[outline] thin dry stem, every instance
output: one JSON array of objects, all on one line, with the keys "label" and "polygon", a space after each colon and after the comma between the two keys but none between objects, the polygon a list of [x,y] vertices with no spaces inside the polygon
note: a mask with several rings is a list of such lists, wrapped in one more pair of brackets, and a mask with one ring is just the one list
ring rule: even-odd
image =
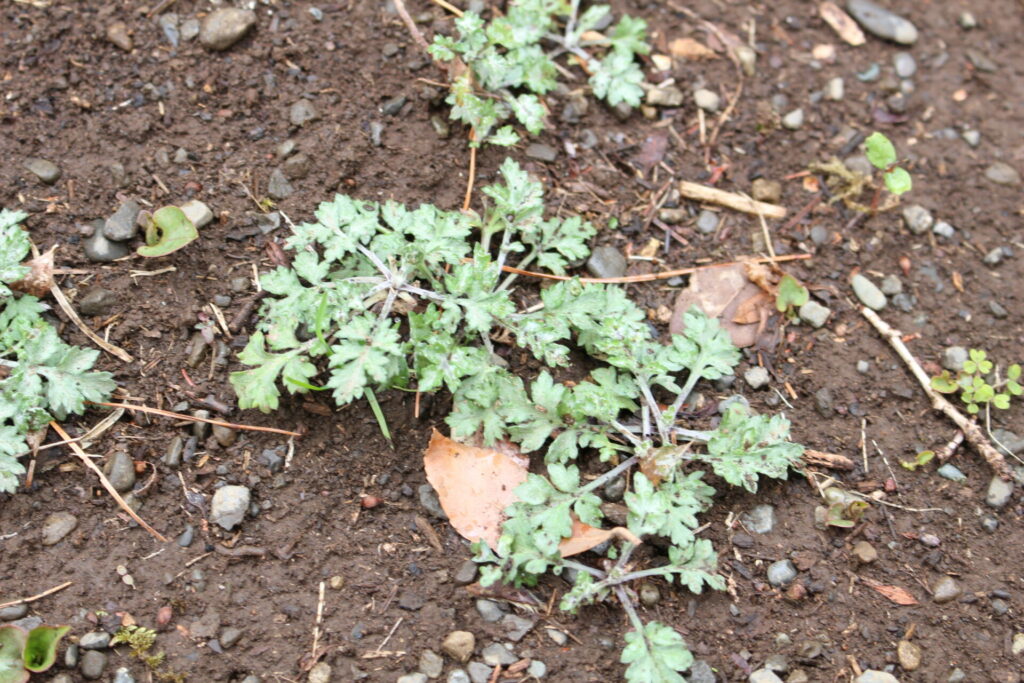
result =
[{"label": "thin dry stem", "polygon": [[301,433],[276,428],[232,423],[173,412],[145,406],[121,403],[97,402],[89,402],[95,405],[100,405],[108,407],[121,408],[132,411],[137,411],[190,421],[200,422],[227,427],[232,429],[273,433],[296,437],[301,437]]},{"label": "thin dry stem", "polygon": [[982,456],[994,471],[1003,479],[1010,480],[1011,475],[1002,454],[993,447],[978,424],[964,415],[943,396],[931,387],[930,379],[921,366],[903,342],[901,333],[889,325],[872,310],[866,307],[861,309],[862,314],[890,344],[911,371],[931,401],[933,409],[942,413],[952,420],[963,433],[965,438]]},{"label": "thin dry stem", "polygon": [[29,603],[60,591],[73,584],[70,580],[40,593],[32,596],[3,603],[0,603],[0,609],[21,604]]},{"label": "thin dry stem", "polygon": [[409,14],[406,8],[403,0],[393,0],[396,10],[412,36],[414,40],[424,51],[428,51],[429,45],[412,18]]},{"label": "thin dry stem", "polygon": [[680,193],[683,197],[697,201],[721,205],[734,210],[755,215],[762,214],[766,217],[780,219],[788,215],[785,207],[757,201],[739,194],[726,191],[687,181],[680,181],[679,188]]}]

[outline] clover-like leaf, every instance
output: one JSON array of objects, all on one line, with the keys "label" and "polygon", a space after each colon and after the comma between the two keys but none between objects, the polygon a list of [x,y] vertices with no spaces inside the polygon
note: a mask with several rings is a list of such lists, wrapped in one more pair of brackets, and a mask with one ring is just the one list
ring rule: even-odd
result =
[{"label": "clover-like leaf", "polygon": [[866,155],[870,163],[878,169],[883,170],[896,163],[898,159],[895,148],[889,138],[879,132],[874,132],[865,139],[865,145]]}]

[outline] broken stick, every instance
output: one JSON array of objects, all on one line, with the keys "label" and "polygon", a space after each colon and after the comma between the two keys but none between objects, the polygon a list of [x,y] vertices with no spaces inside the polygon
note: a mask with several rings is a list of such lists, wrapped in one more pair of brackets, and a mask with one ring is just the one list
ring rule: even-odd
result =
[{"label": "broken stick", "polygon": [[887,340],[911,371],[931,400],[933,409],[942,413],[952,420],[963,433],[965,438],[982,456],[999,476],[1005,480],[1010,480],[1011,475],[1002,454],[993,447],[976,421],[969,419],[942,395],[933,389],[928,376],[903,342],[901,333],[886,323],[871,309],[865,307],[861,309],[862,315],[874,326],[881,336]]},{"label": "broken stick", "polygon": [[686,181],[680,181],[679,186],[680,193],[683,197],[697,201],[720,205],[741,212],[773,218],[784,218],[787,214],[787,209],[784,207],[754,200],[739,194]]}]

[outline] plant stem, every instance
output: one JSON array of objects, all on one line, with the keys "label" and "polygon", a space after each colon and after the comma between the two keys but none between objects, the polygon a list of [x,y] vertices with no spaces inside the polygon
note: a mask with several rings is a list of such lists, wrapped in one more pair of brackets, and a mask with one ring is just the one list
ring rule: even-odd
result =
[{"label": "plant stem", "polygon": [[[671,425],[675,423],[677,415],[683,404],[689,396],[697,382],[700,378],[700,374],[691,370],[682,389],[673,403],[668,412],[668,417],[667,422]],[[698,358],[698,363],[694,366],[700,367],[701,358]]]},{"label": "plant stem", "polygon": [[669,435],[659,407],[653,396],[650,386],[645,378],[638,378],[637,383],[653,415],[662,443],[669,443]]},{"label": "plant stem", "polygon": [[642,441],[633,434],[632,430],[622,425],[616,421],[612,421],[611,425],[620,432],[620,434],[633,444],[633,446],[638,448],[642,445]]},{"label": "plant stem", "polygon": [[607,482],[612,480],[620,474],[639,461],[639,456],[635,454],[615,467],[578,490],[577,498],[596,489],[603,485]]},{"label": "plant stem", "polygon": [[[535,260],[539,254],[539,250],[535,247],[517,264],[517,268],[523,269],[524,268]],[[510,273],[500,285],[498,286],[497,291],[506,290],[518,276],[516,273]],[[500,265],[504,265],[502,262]]]},{"label": "plant stem", "polygon": [[562,560],[562,564],[566,567],[589,574],[599,579],[604,579],[607,575],[602,571],[584,564],[571,560]]},{"label": "plant stem", "polygon": [[630,621],[634,628],[643,638],[648,653],[652,653],[652,645],[647,639],[643,623],[640,619],[632,602],[623,586],[619,585],[614,585],[614,591],[624,609],[629,617]]}]

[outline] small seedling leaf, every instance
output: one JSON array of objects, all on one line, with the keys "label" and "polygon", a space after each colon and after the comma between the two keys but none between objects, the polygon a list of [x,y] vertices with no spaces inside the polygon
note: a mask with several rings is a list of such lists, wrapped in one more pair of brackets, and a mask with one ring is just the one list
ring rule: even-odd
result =
[{"label": "small seedling leaf", "polygon": [[941,393],[949,394],[954,393],[961,387],[948,371],[944,371],[939,375],[931,378],[930,384],[933,389]]},{"label": "small seedling leaf", "polygon": [[878,132],[874,132],[865,140],[866,156],[871,164],[880,170],[884,170],[896,163],[898,159],[895,148],[890,140],[883,134]]},{"label": "small seedling leaf", "polygon": [[27,639],[27,633],[18,626],[9,625],[0,627],[0,683],[24,683],[29,680],[29,672],[25,670],[22,657]]},{"label": "small seedling leaf", "polygon": [[145,257],[157,257],[166,255],[178,250],[198,238],[198,233],[194,225],[180,208],[173,206],[169,206],[159,209],[154,213],[146,230],[146,240],[147,244],[138,248],[136,253]]},{"label": "small seedling leaf", "polygon": [[28,634],[23,656],[25,668],[32,672],[42,672],[47,670],[55,663],[57,646],[59,642],[70,629],[70,626],[44,626],[33,628]]},{"label": "small seedling leaf", "polygon": [[900,195],[912,190],[912,181],[911,176],[906,170],[901,167],[895,167],[884,174],[883,178],[887,188],[893,195]]},{"label": "small seedling leaf", "polygon": [[809,291],[793,277],[789,273],[782,276],[778,286],[778,294],[776,298],[776,307],[779,312],[784,313],[798,308],[806,303],[809,299]]},{"label": "small seedling leaf", "polygon": [[926,450],[918,453],[913,461],[900,461],[901,466],[910,471],[914,471],[930,462],[935,456],[934,451]]}]

